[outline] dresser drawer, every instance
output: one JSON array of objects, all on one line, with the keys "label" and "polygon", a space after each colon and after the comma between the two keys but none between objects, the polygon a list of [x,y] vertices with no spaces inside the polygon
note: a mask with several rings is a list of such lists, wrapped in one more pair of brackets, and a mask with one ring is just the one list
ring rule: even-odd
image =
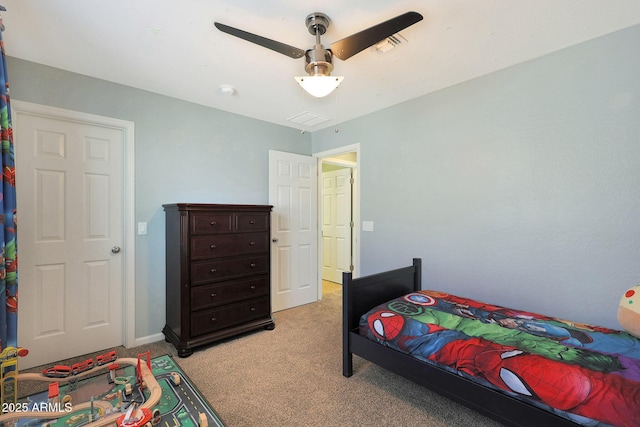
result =
[{"label": "dresser drawer", "polygon": [[199,311],[191,314],[192,335],[195,336],[240,324],[271,315],[270,314],[270,307],[269,296],[260,298],[226,305],[216,308]]},{"label": "dresser drawer", "polygon": [[235,214],[235,225],[236,231],[242,232],[249,231],[267,231],[269,228],[269,213],[263,213],[240,212]]},{"label": "dresser drawer", "polygon": [[253,253],[267,252],[269,243],[267,233],[248,233],[209,235],[201,235],[192,237],[191,242],[191,260],[211,258],[223,256],[229,256]]},{"label": "dresser drawer", "polygon": [[256,274],[265,273],[268,271],[269,255],[263,255],[259,256],[225,260],[212,260],[191,262],[191,284],[194,285],[240,277]]},{"label": "dresser drawer", "polygon": [[219,305],[249,299],[269,294],[269,276],[266,275],[260,278],[244,280],[192,287],[191,290],[191,310],[194,311],[212,307]]},{"label": "dresser drawer", "polygon": [[191,234],[202,234],[223,233],[232,231],[233,217],[231,213],[196,213],[191,216],[190,220]]}]

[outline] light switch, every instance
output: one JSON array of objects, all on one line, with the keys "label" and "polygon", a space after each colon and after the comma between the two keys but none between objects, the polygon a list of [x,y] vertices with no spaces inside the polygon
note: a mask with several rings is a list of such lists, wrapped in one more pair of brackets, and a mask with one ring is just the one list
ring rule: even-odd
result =
[{"label": "light switch", "polygon": [[362,221],[362,231],[374,231],[374,222],[372,221]]},{"label": "light switch", "polygon": [[146,235],[147,233],[147,222],[138,222],[138,235]]}]

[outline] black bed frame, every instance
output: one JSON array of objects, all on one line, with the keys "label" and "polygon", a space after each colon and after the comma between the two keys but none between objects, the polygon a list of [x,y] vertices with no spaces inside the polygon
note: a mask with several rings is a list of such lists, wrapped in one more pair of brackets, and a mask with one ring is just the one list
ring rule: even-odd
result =
[{"label": "black bed frame", "polygon": [[343,376],[350,377],[353,373],[353,354],[357,355],[406,378],[509,426],[569,426],[576,427],[576,423],[512,397],[489,388],[370,340],[358,334],[359,317],[377,305],[411,292],[421,290],[421,259],[415,257],[411,266],[355,279],[351,273],[343,273]]}]

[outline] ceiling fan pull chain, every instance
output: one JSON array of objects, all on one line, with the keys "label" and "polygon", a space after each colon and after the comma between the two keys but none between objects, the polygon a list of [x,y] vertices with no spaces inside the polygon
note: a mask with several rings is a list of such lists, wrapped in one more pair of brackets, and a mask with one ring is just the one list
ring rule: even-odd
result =
[{"label": "ceiling fan pull chain", "polygon": [[339,133],[339,122],[340,124],[339,115],[339,87],[335,89],[336,109],[336,126],[334,131],[335,133]]}]

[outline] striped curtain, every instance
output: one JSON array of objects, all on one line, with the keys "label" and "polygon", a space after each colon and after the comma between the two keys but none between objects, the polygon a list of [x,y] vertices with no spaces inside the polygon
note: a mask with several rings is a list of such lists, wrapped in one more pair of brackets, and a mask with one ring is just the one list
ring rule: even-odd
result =
[{"label": "striped curtain", "polygon": [[9,346],[17,348],[17,311],[18,281],[17,266],[16,211],[15,160],[8,84],[4,42],[0,31],[0,134],[2,146],[2,184],[0,196],[0,338],[0,350]]}]

